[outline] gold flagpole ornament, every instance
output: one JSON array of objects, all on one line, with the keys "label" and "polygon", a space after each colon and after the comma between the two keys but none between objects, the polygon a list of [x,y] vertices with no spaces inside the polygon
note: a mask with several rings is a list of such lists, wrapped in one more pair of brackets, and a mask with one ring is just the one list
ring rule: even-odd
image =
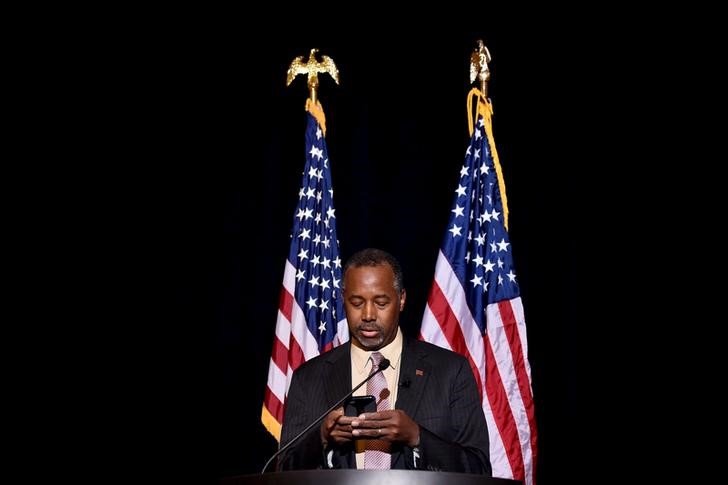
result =
[{"label": "gold flagpole ornament", "polygon": [[491,60],[490,54],[487,48],[484,44],[482,40],[477,40],[478,46],[471,55],[470,70],[470,81],[471,85],[477,79],[480,83],[480,88],[483,97],[487,98],[487,84],[490,78],[490,72],[488,64]]},{"label": "gold flagpole ornament", "polygon": [[300,74],[307,74],[308,78],[309,96],[313,104],[316,104],[317,98],[317,89],[319,84],[318,77],[318,73],[328,73],[334,80],[339,85],[339,75],[338,70],[334,62],[330,57],[322,55],[320,62],[316,60],[316,54],[319,50],[315,48],[310,51],[308,59],[305,63],[302,56],[296,57],[291,63],[287,72],[286,86],[289,86],[295,77]]}]

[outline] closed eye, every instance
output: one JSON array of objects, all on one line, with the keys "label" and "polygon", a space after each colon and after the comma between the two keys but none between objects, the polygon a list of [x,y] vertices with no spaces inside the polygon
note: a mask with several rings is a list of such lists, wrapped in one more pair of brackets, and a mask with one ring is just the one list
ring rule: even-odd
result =
[{"label": "closed eye", "polygon": [[351,300],[347,303],[350,303],[348,304],[355,308],[360,308],[364,304],[363,300],[358,300]]}]

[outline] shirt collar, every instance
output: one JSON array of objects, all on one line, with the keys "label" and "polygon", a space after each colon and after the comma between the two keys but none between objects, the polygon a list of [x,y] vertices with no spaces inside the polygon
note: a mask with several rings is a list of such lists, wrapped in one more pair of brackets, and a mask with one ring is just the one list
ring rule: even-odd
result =
[{"label": "shirt collar", "polygon": [[[390,361],[390,367],[395,370],[398,368],[403,345],[403,337],[399,326],[394,340],[384,347],[378,350],[384,357]],[[361,374],[370,372],[371,368],[371,364],[370,357],[373,351],[367,351],[355,346],[352,342],[351,349],[352,361],[356,371]]]}]

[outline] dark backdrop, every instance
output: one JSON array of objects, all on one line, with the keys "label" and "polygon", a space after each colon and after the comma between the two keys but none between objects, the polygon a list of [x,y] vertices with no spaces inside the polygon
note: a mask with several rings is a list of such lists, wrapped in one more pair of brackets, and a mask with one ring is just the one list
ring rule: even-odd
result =
[{"label": "dark backdrop", "polygon": [[155,200],[144,220],[150,232],[162,236],[151,247],[154,271],[145,283],[169,297],[157,325],[165,330],[165,355],[149,389],[166,397],[158,414],[165,423],[157,435],[173,453],[170,466],[200,470],[209,478],[258,472],[277,446],[260,421],[281,282],[304,159],[305,101],[308,93],[302,76],[286,89],[285,76],[289,61],[315,47],[335,60],[340,72],[340,87],[323,75],[319,94],[327,116],[327,135],[342,260],[360,248],[378,246],[396,255],[403,265],[409,300],[401,322],[406,335],[417,335],[468,138],[466,110],[470,54],[477,38],[483,38],[492,55],[490,93],[493,102],[495,139],[505,177],[510,213],[510,236],[525,309],[538,427],[540,484],[555,483],[570,470],[576,414],[576,232],[570,215],[574,194],[570,165],[581,162],[575,143],[583,100],[573,99],[572,90],[580,82],[571,38],[556,31],[525,29],[491,32],[486,28],[445,35],[423,28],[371,24],[364,38],[360,32],[257,36],[211,31],[183,42],[160,39],[145,57],[145,66],[128,81],[142,83],[149,105],[133,130],[138,138],[154,140],[146,155],[159,158],[150,192]]}]

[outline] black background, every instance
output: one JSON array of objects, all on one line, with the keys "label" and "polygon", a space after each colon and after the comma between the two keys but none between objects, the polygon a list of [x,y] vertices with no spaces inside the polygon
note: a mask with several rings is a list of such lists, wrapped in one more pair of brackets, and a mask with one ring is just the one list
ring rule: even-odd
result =
[{"label": "black background", "polygon": [[315,47],[335,60],[340,72],[340,85],[323,75],[319,95],[327,117],[327,137],[342,260],[363,247],[380,247],[393,253],[402,262],[409,299],[401,322],[405,335],[417,335],[468,138],[466,96],[469,89],[469,56],[480,37],[492,53],[490,95],[494,105],[495,140],[504,173],[510,213],[510,237],[525,310],[539,438],[538,482],[555,483],[572,469],[577,407],[577,241],[580,233],[570,216],[576,195],[573,165],[581,163],[586,100],[573,95],[584,79],[571,35],[545,28],[488,29],[487,25],[449,35],[424,27],[373,23],[366,28],[334,33],[282,32],[254,36],[209,28],[181,39],[170,33],[149,43],[142,57],[128,61],[135,69],[118,71],[121,83],[131,88],[118,96],[121,110],[143,108],[124,129],[127,174],[141,190],[128,194],[137,210],[128,246],[144,252],[145,275],[135,280],[155,309],[148,314],[149,352],[156,364],[144,381],[145,402],[135,403],[150,423],[138,445],[144,459],[182,475],[208,478],[258,472],[277,446],[260,421],[281,282],[304,160],[305,101],[308,92],[302,77],[286,88],[285,73],[291,60]]}]

